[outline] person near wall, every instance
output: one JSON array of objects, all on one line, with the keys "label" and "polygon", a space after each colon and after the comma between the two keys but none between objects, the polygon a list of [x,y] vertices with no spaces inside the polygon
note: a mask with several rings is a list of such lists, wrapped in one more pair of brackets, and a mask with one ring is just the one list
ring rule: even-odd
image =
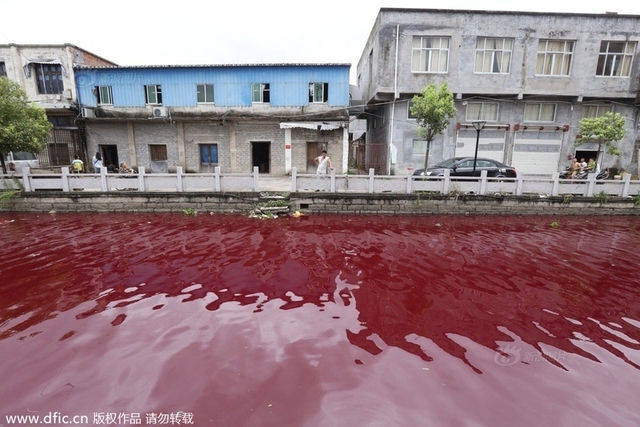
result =
[{"label": "person near wall", "polygon": [[126,162],[122,162],[120,165],[118,172],[122,174],[127,173],[132,173],[134,172],[133,169],[132,169],[127,166]]},{"label": "person near wall", "polygon": [[314,159],[314,162],[317,167],[317,176],[322,177],[326,176],[328,170],[333,170],[332,164],[330,159],[327,155],[327,151],[323,149],[321,156]]},{"label": "person near wall", "polygon": [[73,160],[71,164],[72,168],[72,173],[79,174],[83,172],[84,170],[84,165],[82,161],[79,157],[78,155],[75,155]]},{"label": "person near wall", "polygon": [[103,168],[102,157],[100,153],[101,152],[97,152],[93,158],[92,161],[95,173],[98,174],[100,173],[102,166]]},{"label": "person near wall", "polygon": [[571,179],[575,177],[580,170],[581,169],[581,165],[577,158],[574,158],[572,164],[570,168],[570,172],[569,177]]}]

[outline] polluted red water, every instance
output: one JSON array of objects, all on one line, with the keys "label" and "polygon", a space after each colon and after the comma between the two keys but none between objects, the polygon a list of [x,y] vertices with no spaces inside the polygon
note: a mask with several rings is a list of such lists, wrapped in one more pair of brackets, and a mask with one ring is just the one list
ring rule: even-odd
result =
[{"label": "polluted red water", "polygon": [[229,215],[132,214],[46,214],[0,213],[0,425],[101,425],[300,426],[640,426],[640,217],[368,216],[316,215],[261,220]]}]

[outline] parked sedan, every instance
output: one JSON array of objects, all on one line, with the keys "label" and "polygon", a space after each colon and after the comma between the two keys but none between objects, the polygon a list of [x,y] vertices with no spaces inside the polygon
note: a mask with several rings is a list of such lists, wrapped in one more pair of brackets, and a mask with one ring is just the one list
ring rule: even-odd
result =
[{"label": "parked sedan", "polygon": [[473,171],[474,157],[456,157],[445,160],[434,166],[429,167],[426,171],[423,169],[414,170],[413,176],[443,176],[447,168],[450,172],[450,176],[480,176],[482,171],[486,169],[488,177],[496,177],[517,178],[516,168],[504,164],[495,160],[486,158],[477,158],[475,172]]}]

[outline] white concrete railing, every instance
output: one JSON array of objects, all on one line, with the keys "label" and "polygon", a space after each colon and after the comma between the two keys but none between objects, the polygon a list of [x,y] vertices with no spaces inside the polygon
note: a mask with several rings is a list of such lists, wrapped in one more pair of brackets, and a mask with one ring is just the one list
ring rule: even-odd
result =
[{"label": "white concrete railing", "polygon": [[275,178],[266,176],[260,177],[257,166],[252,173],[221,173],[217,166],[214,173],[185,174],[180,166],[176,173],[158,174],[147,174],[144,167],[140,167],[137,174],[110,174],[103,168],[100,174],[70,174],[67,168],[62,168],[62,174],[32,174],[28,168],[23,168],[21,175],[2,175],[0,189],[23,189],[27,192],[49,190],[69,192],[82,190],[104,192],[119,191],[154,192],[255,192],[272,190],[267,183],[273,180],[280,181],[279,191],[301,192],[322,191],[330,193],[401,193],[408,194],[419,192],[489,195],[494,194],[515,195],[536,194],[542,197],[571,195],[592,197],[601,194],[624,197],[637,196],[640,192],[640,180],[632,180],[628,173],[620,180],[595,180],[595,174],[590,174],[587,180],[567,180],[559,178],[559,172],[549,177],[524,176],[516,178],[489,178],[483,170],[480,178],[462,177],[450,177],[448,171],[441,177],[375,175],[371,168],[368,175],[336,175],[334,170],[330,175],[320,178],[314,174],[298,174],[294,167],[290,177]]}]

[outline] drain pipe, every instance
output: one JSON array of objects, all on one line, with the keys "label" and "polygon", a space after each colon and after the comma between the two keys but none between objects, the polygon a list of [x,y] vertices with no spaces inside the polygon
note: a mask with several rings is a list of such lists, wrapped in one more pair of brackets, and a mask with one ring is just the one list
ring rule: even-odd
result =
[{"label": "drain pipe", "polygon": [[396,101],[398,97],[398,57],[399,53],[398,49],[399,45],[399,24],[397,24],[396,31],[395,56],[394,79],[394,96],[392,106],[390,122],[389,127],[390,127],[389,132],[388,159],[387,163],[388,175],[391,175],[391,168],[392,148],[394,132],[394,127],[395,111]]}]

